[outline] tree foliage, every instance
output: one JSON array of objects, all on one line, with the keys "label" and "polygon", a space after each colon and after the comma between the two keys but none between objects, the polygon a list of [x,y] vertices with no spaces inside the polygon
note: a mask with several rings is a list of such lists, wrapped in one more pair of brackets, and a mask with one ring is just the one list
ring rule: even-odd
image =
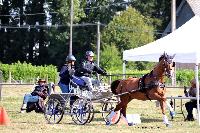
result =
[{"label": "tree foliage", "polygon": [[102,37],[102,40],[105,45],[114,44],[118,49],[121,53],[124,50],[141,46],[150,42],[154,40],[153,39],[154,35],[152,34],[153,32],[153,27],[147,24],[150,23],[148,18],[146,18],[140,14],[137,10],[131,7],[129,7],[126,11],[122,12],[121,12],[119,16],[115,16],[113,19],[104,30]]},{"label": "tree foliage", "polygon": [[101,52],[100,65],[104,68],[105,68],[110,71],[111,70],[115,70],[119,68],[119,66],[122,66],[122,61],[120,57],[120,54],[118,50],[115,45],[106,45],[103,47],[103,51]]},{"label": "tree foliage", "polygon": [[[7,16],[0,16],[1,23],[0,34],[0,62],[10,64],[17,61],[31,63],[35,65],[52,64],[60,67],[64,62],[64,60],[68,53],[69,43],[70,2],[70,0],[3,0],[3,6],[0,5],[0,15],[9,15]],[[163,0],[158,1],[156,0],[128,0],[128,2],[124,0],[74,0],[74,24],[83,24],[83,26],[77,26],[73,27],[73,54],[76,56],[77,60],[81,60],[86,50],[91,50],[96,51],[97,33],[97,28],[96,21],[102,23],[100,31],[103,31],[101,46],[102,54],[107,52],[106,51],[105,47],[109,47],[114,49],[117,48],[118,52],[115,56],[122,54],[122,51],[126,49],[133,48],[143,45],[153,40],[153,26],[158,30],[163,30],[170,18],[170,5],[171,1]],[[19,28],[2,28],[2,26],[15,27]],[[101,62],[105,63],[107,61],[102,58]],[[84,24],[91,23],[95,25],[84,25]],[[54,27],[46,27],[46,25],[51,25]],[[122,12],[119,16],[115,13]],[[49,12],[49,16],[45,13]],[[140,66],[143,68],[144,64]],[[39,26],[35,25],[39,23]],[[61,26],[55,26],[57,25],[63,25]],[[110,63],[114,65],[115,63]]]}]

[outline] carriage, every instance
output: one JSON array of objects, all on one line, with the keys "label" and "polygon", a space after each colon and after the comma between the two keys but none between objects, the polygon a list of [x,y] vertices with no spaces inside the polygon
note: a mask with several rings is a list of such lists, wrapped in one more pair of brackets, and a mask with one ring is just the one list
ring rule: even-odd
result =
[{"label": "carriage", "polygon": [[[107,118],[110,113],[115,107],[118,102],[117,97],[114,97],[108,86],[107,86],[101,82],[103,78],[100,80],[94,80],[92,81],[94,88],[93,95],[92,99],[90,96],[87,87],[82,84],[79,84],[72,79],[71,78],[69,86],[70,90],[70,93],[60,93],[52,94],[48,97],[48,101],[46,102],[45,107],[44,116],[48,123],[55,124],[59,123],[62,119],[64,115],[69,115],[75,123],[79,125],[83,125],[92,121],[95,115],[95,113],[101,113],[104,121],[107,122]],[[96,110],[96,106],[95,108],[96,103],[101,105],[101,109]],[[119,117],[113,121],[113,124],[118,122],[120,117]]]},{"label": "carriage", "polygon": [[[97,101],[98,102],[103,101],[101,113],[107,125],[114,124],[118,122],[121,116],[126,119],[126,113],[127,105],[132,99],[145,100],[156,100],[160,102],[161,109],[163,117],[163,123],[167,126],[171,126],[165,113],[166,109],[166,105],[170,109],[170,114],[173,118],[174,114],[174,110],[166,100],[166,91],[164,77],[166,76],[170,78],[171,77],[171,73],[175,64],[172,60],[176,55],[170,56],[165,53],[159,58],[158,63],[151,72],[139,78],[132,77],[127,79],[120,79],[113,81],[110,88],[112,92],[106,91],[108,95],[104,97],[102,96],[91,99],[87,97],[87,88],[80,86],[73,88],[73,81],[71,81],[71,88],[78,91],[70,94],[59,94],[56,96],[62,98],[56,98],[50,97],[46,105],[45,113],[45,117],[49,123],[59,123],[65,113],[66,109],[70,107],[68,111],[69,115],[71,116],[73,121],[77,124],[81,124],[82,125],[87,123],[91,121],[94,117],[94,111],[93,102]],[[71,95],[78,96],[78,99],[73,103],[72,107],[71,107],[65,103],[69,103]],[[97,86],[97,94],[102,94],[100,90],[101,86],[100,82]],[[60,116],[57,121],[54,119],[58,116]],[[128,126],[132,124],[127,121]],[[50,121],[53,115],[53,122]],[[115,106],[112,104],[118,104]],[[113,116],[116,118],[113,120]],[[120,100],[115,99],[119,98]],[[64,100],[64,102],[61,101]]]}]

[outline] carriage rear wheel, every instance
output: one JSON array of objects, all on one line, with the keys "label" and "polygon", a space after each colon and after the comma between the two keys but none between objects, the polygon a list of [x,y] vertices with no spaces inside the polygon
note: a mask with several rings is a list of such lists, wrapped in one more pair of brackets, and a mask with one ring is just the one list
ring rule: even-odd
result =
[{"label": "carriage rear wheel", "polygon": [[44,113],[45,119],[46,119],[48,123],[52,124],[56,124],[60,122],[62,120],[64,112],[64,108],[59,100],[54,98],[50,98],[45,105]]},{"label": "carriage rear wheel", "polygon": [[71,115],[72,119],[75,123],[79,125],[83,125],[87,123],[90,118],[91,112],[91,108],[92,108],[90,103],[89,101],[85,99],[80,98],[76,100],[73,104],[71,110]]},{"label": "carriage rear wheel", "polygon": [[[107,123],[108,121],[108,117],[113,110],[115,109],[117,102],[115,99],[108,99],[104,104],[103,102],[102,109],[102,116],[105,122]],[[117,124],[119,121],[121,117],[121,113],[119,111],[119,114],[116,114],[111,121],[111,124]]]}]

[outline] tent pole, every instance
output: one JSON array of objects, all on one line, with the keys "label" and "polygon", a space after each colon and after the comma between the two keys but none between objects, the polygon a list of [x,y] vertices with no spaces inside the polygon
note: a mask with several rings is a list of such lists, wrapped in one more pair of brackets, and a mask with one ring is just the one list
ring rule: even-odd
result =
[{"label": "tent pole", "polygon": [[[176,0],[171,0],[171,32],[174,32],[176,29]],[[174,71],[172,77],[172,86],[176,86],[176,66],[175,64]]]},{"label": "tent pole", "polygon": [[199,85],[198,72],[198,61],[195,65],[195,75],[196,83],[197,95],[196,93],[197,100],[197,104],[198,118],[198,123],[200,126],[200,118],[199,105]]},{"label": "tent pole", "polygon": [[125,77],[126,71],[126,61],[124,59],[123,64],[123,79],[125,79],[126,75]]}]

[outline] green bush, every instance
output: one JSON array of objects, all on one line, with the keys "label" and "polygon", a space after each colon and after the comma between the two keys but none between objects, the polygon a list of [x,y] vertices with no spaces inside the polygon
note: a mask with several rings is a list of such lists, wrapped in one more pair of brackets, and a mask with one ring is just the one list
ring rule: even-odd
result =
[{"label": "green bush", "polygon": [[188,86],[190,85],[190,79],[191,81],[194,77],[195,79],[195,74],[193,70],[185,69],[181,70],[177,70],[176,73],[176,80],[179,85],[183,85]]},{"label": "green bush", "polygon": [[3,75],[3,80],[6,81],[9,79],[9,72],[11,72],[12,78],[15,80],[23,80],[24,82],[28,82],[35,81],[37,77],[38,78],[42,78],[45,79],[49,81],[56,82],[57,76],[57,69],[56,67],[52,65],[46,66],[35,66],[29,63],[23,62],[25,63],[16,62],[18,63],[9,64],[11,65],[5,64],[0,64],[0,70],[2,71]]}]

